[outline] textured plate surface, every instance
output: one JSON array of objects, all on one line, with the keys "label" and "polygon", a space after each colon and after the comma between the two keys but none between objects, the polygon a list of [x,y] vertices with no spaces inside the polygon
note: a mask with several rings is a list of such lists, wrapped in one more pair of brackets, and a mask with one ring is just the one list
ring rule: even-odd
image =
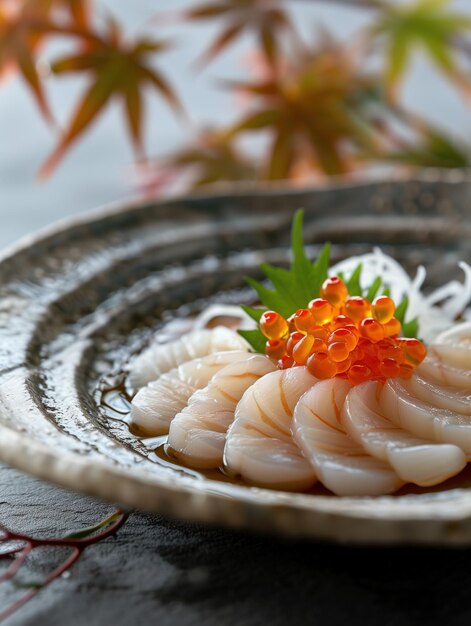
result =
[{"label": "textured plate surface", "polygon": [[471,543],[471,479],[466,474],[438,490],[377,498],[341,498],[324,494],[290,494],[235,485],[187,473],[153,462],[149,450],[129,434],[121,422],[106,419],[96,402],[99,379],[121,368],[131,356],[145,346],[152,332],[174,316],[183,317],[199,311],[212,301],[229,301],[250,296],[243,288],[243,275],[256,274],[260,260],[286,261],[292,211],[302,205],[306,210],[306,240],[315,248],[330,239],[335,260],[370,250],[375,244],[392,254],[411,271],[421,262],[429,269],[429,286],[441,284],[458,274],[456,262],[471,257],[471,182],[436,174],[423,180],[378,182],[311,190],[301,189],[238,190],[107,209],[45,231],[5,252],[0,260],[0,459],[42,478],[130,506],[184,518],[284,534],[358,542]]}]

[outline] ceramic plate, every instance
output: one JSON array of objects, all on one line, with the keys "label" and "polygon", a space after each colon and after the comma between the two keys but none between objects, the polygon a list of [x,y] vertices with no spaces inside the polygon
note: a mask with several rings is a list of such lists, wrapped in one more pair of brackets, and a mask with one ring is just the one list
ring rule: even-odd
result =
[{"label": "ceramic plate", "polygon": [[100,403],[100,391],[133,355],[144,347],[155,330],[173,328],[177,320],[188,320],[211,302],[247,301],[251,292],[243,287],[244,274],[256,275],[261,260],[286,261],[292,211],[302,205],[306,210],[306,237],[314,252],[326,239],[332,241],[334,261],[379,245],[412,271],[420,262],[428,267],[431,287],[449,280],[455,274],[457,259],[470,260],[471,222],[471,182],[436,174],[423,180],[378,182],[318,189],[245,189],[111,208],[50,228],[3,253],[0,264],[0,456],[3,461],[39,477],[128,506],[182,518],[282,534],[351,542],[471,543],[471,479],[466,473],[435,490],[404,490],[394,496],[375,498],[341,498],[322,492],[294,494],[248,487],[193,473],[161,460],[151,445],[132,436],[117,412],[111,414]]}]

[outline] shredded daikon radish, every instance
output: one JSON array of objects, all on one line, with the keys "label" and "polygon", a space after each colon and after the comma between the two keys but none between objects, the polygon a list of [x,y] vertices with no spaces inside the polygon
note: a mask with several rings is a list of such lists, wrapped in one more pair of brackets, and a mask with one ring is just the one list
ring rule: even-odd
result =
[{"label": "shredded daikon radish", "polygon": [[408,296],[409,304],[406,316],[406,322],[418,317],[420,337],[427,341],[432,341],[435,336],[453,324],[458,315],[465,314],[466,307],[471,303],[471,268],[466,262],[460,262],[459,266],[465,274],[464,282],[451,281],[427,295],[422,293],[421,288],[427,275],[424,266],[419,267],[415,276],[412,280],[396,260],[385,254],[377,247],[372,253],[348,258],[333,266],[329,272],[332,276],[342,272],[345,276],[349,277],[360,262],[362,265],[361,286],[367,289],[378,275],[382,278],[384,284],[390,288],[392,297],[396,303],[400,302],[404,296]]}]

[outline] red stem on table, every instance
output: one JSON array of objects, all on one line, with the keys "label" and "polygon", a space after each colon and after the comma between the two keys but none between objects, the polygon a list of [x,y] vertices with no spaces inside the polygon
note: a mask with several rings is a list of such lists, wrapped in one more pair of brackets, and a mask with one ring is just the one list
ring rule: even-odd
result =
[{"label": "red stem on table", "polygon": [[13,547],[0,554],[0,558],[17,555],[4,574],[0,578],[0,583],[12,579],[24,563],[31,552],[38,547],[53,547],[70,548],[72,552],[65,561],[58,566],[37,586],[30,589],[18,599],[4,609],[0,611],[0,622],[9,617],[30,600],[43,588],[51,583],[67,571],[78,559],[87,547],[104,539],[116,533],[124,524],[128,516],[125,512],[118,510],[110,519],[116,518],[106,529],[89,537],[77,538],[72,537],[47,539],[36,539],[24,534],[14,532],[0,524],[0,531],[4,532],[0,539],[0,545],[5,542],[18,541],[24,545]]}]

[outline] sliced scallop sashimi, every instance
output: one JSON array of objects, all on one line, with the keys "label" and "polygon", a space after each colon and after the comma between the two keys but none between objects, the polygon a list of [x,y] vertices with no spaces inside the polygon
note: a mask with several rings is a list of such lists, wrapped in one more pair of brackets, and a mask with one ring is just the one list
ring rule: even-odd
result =
[{"label": "sliced scallop sashimi", "polygon": [[418,398],[410,391],[406,387],[400,379],[389,379],[384,385],[379,395],[379,402],[382,410],[390,417],[391,421],[417,436],[428,440],[456,445],[462,449],[469,460],[471,456],[471,418],[461,413],[434,406]]},{"label": "sliced scallop sashimi", "polygon": [[366,382],[351,389],[345,400],[342,413],[343,424],[349,434],[368,454],[388,463],[402,480],[426,487],[438,484],[459,473],[466,466],[466,457],[463,451],[455,445],[444,443],[437,443],[417,437],[392,422],[388,415],[379,405],[378,396],[382,384],[375,382]]},{"label": "sliced scallop sashimi", "polygon": [[293,437],[314,468],[319,479],[326,487],[339,496],[373,496],[392,493],[404,483],[388,464],[371,456],[347,434],[341,420],[341,412],[346,397],[351,388],[347,381],[337,378],[333,378],[319,383],[302,396],[295,409],[293,421]]},{"label": "sliced scallop sashimi", "polygon": [[305,367],[295,367],[284,370],[278,370],[264,376],[246,390],[236,408],[234,421],[228,430],[224,452],[224,463],[229,473],[242,476],[247,482],[260,486],[293,490],[305,490],[316,482],[316,477],[313,469],[293,440],[291,430],[294,409],[300,397],[310,388],[318,382]]},{"label": "sliced scallop sashimi", "polygon": [[460,369],[471,370],[471,322],[467,322],[457,325],[439,335],[434,342],[431,348],[431,353],[437,355],[441,360],[445,361],[452,366]]},{"label": "sliced scallop sashimi", "polygon": [[187,406],[175,416],[170,425],[168,443],[174,455],[193,467],[204,468],[218,468],[222,463],[227,429],[233,421],[237,404],[247,389],[263,376],[274,371],[276,367],[272,360],[263,355],[247,353],[247,358],[225,366],[215,375],[206,387],[195,392],[190,398]]},{"label": "sliced scallop sashimi", "polygon": [[471,321],[468,321],[456,324],[439,334],[434,342],[434,343],[454,345],[458,345],[469,348],[471,351]]},{"label": "sliced scallop sashimi", "polygon": [[426,376],[420,368],[407,380],[403,380],[402,384],[410,393],[418,398],[439,408],[458,412],[471,416],[471,389],[467,390],[463,388],[456,387],[441,384],[429,376]]},{"label": "sliced scallop sashimi", "polygon": [[191,332],[174,341],[162,344],[154,341],[149,347],[131,361],[128,367],[128,377],[127,381],[132,390],[136,391],[151,381],[155,380],[161,375],[177,367],[182,363],[214,353],[226,351],[248,351],[249,347],[246,341],[236,332],[222,325],[212,329],[204,329]]},{"label": "sliced scallop sashimi", "polygon": [[471,369],[464,369],[448,362],[446,357],[440,357],[431,347],[427,356],[417,369],[417,373],[423,376],[430,378],[438,383],[459,388],[469,393],[471,392]]},{"label": "sliced scallop sashimi", "polygon": [[228,364],[237,362],[247,357],[248,353],[241,351],[230,351],[212,354],[186,362],[160,376],[156,381],[151,381],[136,394],[131,403],[131,427],[135,434],[143,436],[156,436],[168,433],[170,422],[187,404],[190,397],[197,390],[205,387],[216,373]]}]

